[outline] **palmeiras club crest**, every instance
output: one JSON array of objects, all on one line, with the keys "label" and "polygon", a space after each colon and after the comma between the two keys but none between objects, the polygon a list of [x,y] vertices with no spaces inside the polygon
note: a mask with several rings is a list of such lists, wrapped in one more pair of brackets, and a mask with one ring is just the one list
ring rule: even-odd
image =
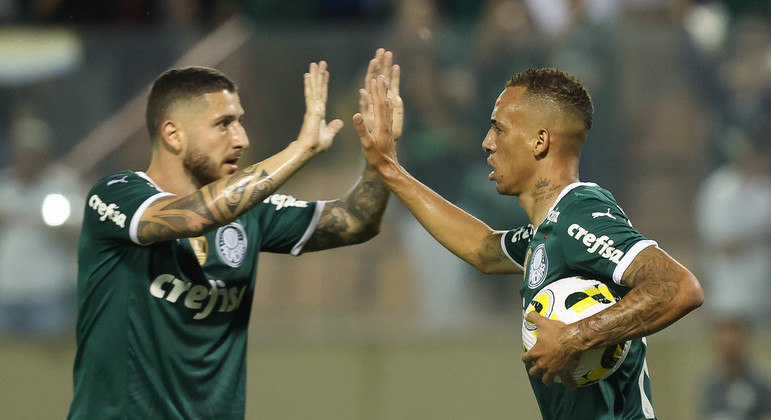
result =
[{"label": "palmeiras club crest", "polygon": [[527,264],[527,284],[530,289],[535,289],[541,285],[546,278],[548,271],[548,259],[545,248],[545,244],[539,244],[532,252],[529,256],[530,257]]},{"label": "palmeiras club crest", "polygon": [[245,229],[239,224],[234,222],[219,228],[216,233],[215,239],[217,251],[220,258],[224,263],[232,267],[239,267],[245,260],[247,248],[247,239]]}]

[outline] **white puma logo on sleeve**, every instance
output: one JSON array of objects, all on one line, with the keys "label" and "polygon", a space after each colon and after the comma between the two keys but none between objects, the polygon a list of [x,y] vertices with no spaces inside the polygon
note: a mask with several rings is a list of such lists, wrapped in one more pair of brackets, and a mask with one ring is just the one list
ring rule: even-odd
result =
[{"label": "white puma logo on sleeve", "polygon": [[600,217],[605,216],[609,217],[613,219],[616,219],[616,217],[610,214],[610,207],[609,209],[608,207],[607,212],[593,212],[592,215],[593,218],[597,218]]}]

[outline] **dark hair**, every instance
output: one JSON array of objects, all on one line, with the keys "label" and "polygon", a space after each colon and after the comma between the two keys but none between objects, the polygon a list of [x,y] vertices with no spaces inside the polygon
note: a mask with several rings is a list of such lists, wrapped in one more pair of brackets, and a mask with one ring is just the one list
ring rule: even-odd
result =
[{"label": "dark hair", "polygon": [[594,108],[589,93],[577,79],[565,72],[552,68],[543,68],[535,69],[531,68],[516,74],[506,83],[506,88],[514,86],[521,86],[526,88],[526,97],[531,96],[552,101],[561,107],[563,111],[576,114],[583,122],[588,132],[592,124],[592,116]]},{"label": "dark hair", "polygon": [[154,82],[148,97],[146,111],[146,124],[151,140],[159,132],[161,123],[168,118],[168,113],[171,107],[175,102],[189,100],[210,93],[225,90],[232,92],[237,92],[237,85],[221,72],[215,69],[204,67],[192,66],[188,67],[171,69],[161,74]]}]

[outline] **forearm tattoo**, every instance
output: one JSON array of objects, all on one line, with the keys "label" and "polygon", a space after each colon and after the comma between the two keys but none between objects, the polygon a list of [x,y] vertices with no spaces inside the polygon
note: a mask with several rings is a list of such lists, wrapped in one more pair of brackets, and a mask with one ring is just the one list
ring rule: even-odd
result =
[{"label": "forearm tattoo", "polygon": [[201,235],[217,227],[231,222],[267,198],[277,187],[275,180],[262,168],[260,164],[256,164],[225,178],[207,185],[195,192],[183,198],[171,197],[164,197],[152,204],[145,214],[147,219],[140,222],[138,228],[138,237],[143,244],[183,237]]},{"label": "forearm tattoo", "polygon": [[367,167],[358,182],[344,198],[326,203],[315,231],[304,247],[303,251],[315,251],[359,243],[363,242],[375,236],[379,231],[382,219],[389,196],[389,191],[381,179],[373,169]]},{"label": "forearm tattoo", "polygon": [[572,330],[572,334],[565,336],[560,340],[560,344],[568,346],[573,345],[577,347],[591,343],[591,347],[598,347],[612,345],[631,339],[643,337],[659,331],[674,322],[685,314],[673,308],[671,304],[681,288],[684,277],[682,274],[683,268],[661,251],[652,246],[642,251],[628,268],[624,276],[623,283],[633,288],[622,300],[595,316],[575,324],[576,328]]}]

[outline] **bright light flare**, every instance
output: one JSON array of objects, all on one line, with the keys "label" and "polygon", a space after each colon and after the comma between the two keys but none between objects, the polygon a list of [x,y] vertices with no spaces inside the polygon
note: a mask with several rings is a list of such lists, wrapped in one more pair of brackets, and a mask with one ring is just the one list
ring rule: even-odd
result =
[{"label": "bright light flare", "polygon": [[71,214],[71,208],[69,200],[64,196],[60,194],[48,194],[44,200],[42,207],[42,216],[45,223],[50,226],[60,226],[68,220]]}]

